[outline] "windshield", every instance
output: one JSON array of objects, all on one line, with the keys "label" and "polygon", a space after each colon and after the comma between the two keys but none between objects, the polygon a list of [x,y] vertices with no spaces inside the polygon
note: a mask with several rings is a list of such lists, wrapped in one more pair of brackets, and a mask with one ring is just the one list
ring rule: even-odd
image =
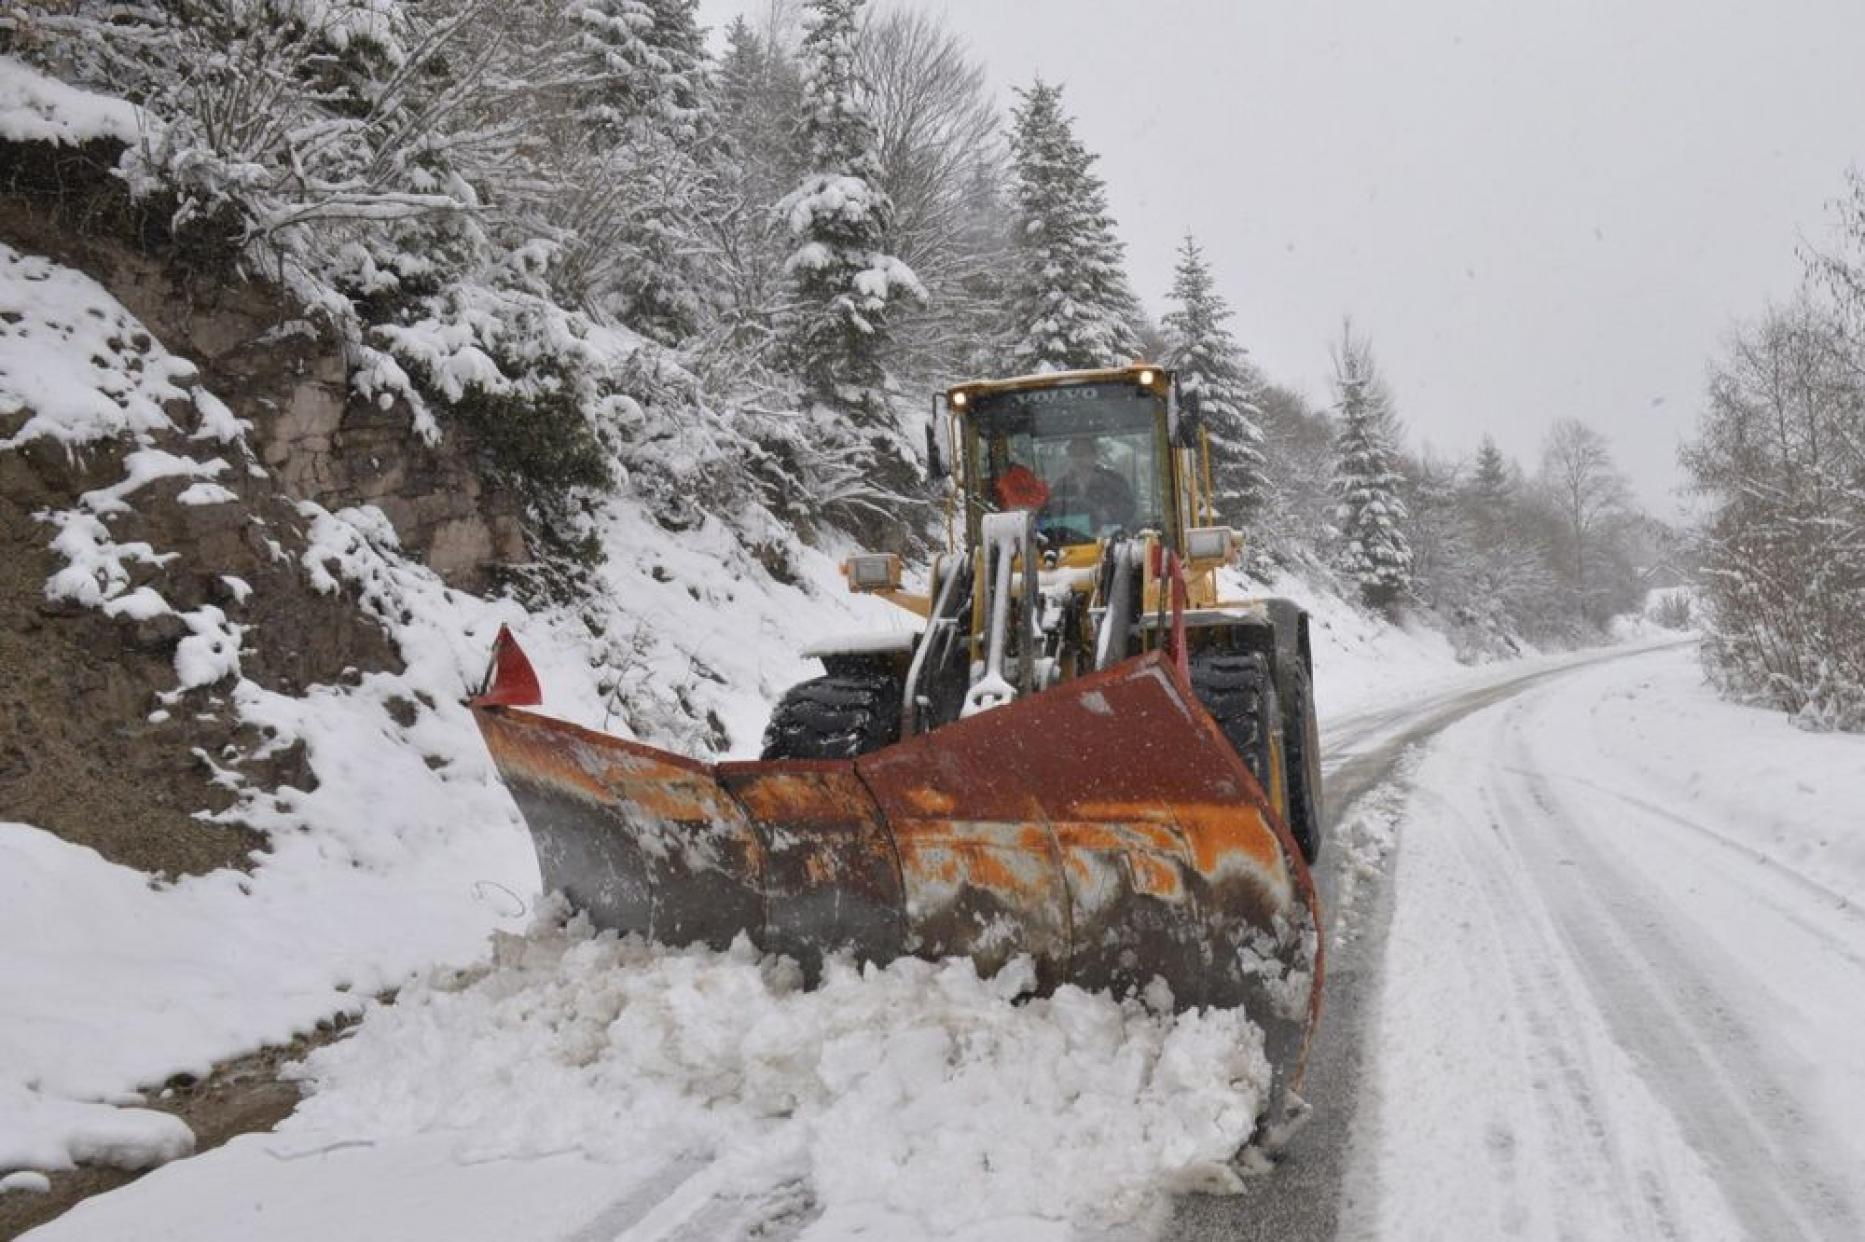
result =
[{"label": "windshield", "polygon": [[1159,467],[1159,397],[1131,384],[1074,385],[980,397],[973,416],[979,434],[984,502],[999,510],[1030,509],[1037,511],[1037,528],[1052,543],[1085,543],[1118,530],[1164,529],[1167,501]]}]

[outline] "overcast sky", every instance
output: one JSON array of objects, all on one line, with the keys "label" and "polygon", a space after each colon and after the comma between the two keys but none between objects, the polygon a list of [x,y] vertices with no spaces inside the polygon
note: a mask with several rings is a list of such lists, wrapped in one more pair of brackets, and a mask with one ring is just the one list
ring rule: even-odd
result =
[{"label": "overcast sky", "polygon": [[[1271,377],[1325,399],[1329,343],[1348,312],[1372,340],[1415,442],[1462,457],[1486,432],[1531,467],[1549,423],[1572,414],[1605,431],[1648,506],[1673,513],[1677,443],[1694,429],[1707,360],[1731,325],[1797,288],[1801,241],[1823,242],[1847,167],[1865,163],[1865,0],[1148,0],[880,0],[942,13],[988,67],[1002,97],[1037,75],[1063,83],[1080,139],[1099,155],[1136,288],[1158,315],[1180,236],[1197,234],[1236,312],[1235,331]],[[718,27],[740,11],[762,14],[769,0],[701,0],[702,19]]]}]

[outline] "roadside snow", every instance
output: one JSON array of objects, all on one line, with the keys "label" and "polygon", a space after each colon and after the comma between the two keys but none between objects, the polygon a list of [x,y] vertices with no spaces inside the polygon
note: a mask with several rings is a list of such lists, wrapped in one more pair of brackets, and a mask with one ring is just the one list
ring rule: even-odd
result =
[{"label": "roadside snow", "polygon": [[[1248,1135],[1269,1076],[1259,1032],[1235,1011],[1171,1017],[1074,989],[1013,1005],[1034,983],[1027,959],[982,982],[966,962],[899,961],[882,970],[832,962],[821,987],[803,992],[795,967],[738,945],[729,951],[675,950],[599,935],[552,907],[526,937],[500,937],[490,966],[406,988],[395,1005],[375,1008],[352,1038],[318,1051],[303,1067],[314,1093],[275,1134],[248,1138],[81,1207],[41,1236],[94,1237],[133,1227],[140,1237],[248,1238],[258,1209],[274,1242],[331,1238],[504,1238],[509,1222],[479,1212],[471,1187],[493,1177],[534,1208],[524,1237],[747,1237],[768,1230],[799,1238],[1062,1238],[1153,1221],[1170,1191],[1234,1187],[1230,1157]],[[368,1191],[384,1177],[434,1190],[410,1217]],[[308,1211],[304,1193],[314,1181],[322,1198]]]},{"label": "roadside snow", "polygon": [[1316,702],[1325,735],[1328,719],[1360,708],[1380,695],[1391,695],[1419,682],[1440,680],[1467,670],[1442,632],[1414,624],[1394,625],[1295,574],[1283,573],[1265,585],[1228,571],[1219,580],[1224,598],[1286,597],[1309,612]]},{"label": "roadside snow", "polygon": [[1362,895],[1375,889],[1383,882],[1388,858],[1396,843],[1413,760],[1410,755],[1401,760],[1394,780],[1381,785],[1351,805],[1340,823],[1332,825],[1330,847],[1338,852],[1332,862],[1336,878],[1332,908],[1326,911],[1331,934],[1328,950],[1333,953],[1362,936]]}]

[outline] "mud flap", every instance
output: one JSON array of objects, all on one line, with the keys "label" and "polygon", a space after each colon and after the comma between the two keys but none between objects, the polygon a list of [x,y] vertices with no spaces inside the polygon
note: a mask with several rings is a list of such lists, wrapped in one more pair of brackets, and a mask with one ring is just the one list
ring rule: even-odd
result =
[{"label": "mud flap", "polygon": [[1298,1079],[1320,996],[1321,958],[1312,881],[1295,845],[1247,769],[1170,663],[1155,652],[849,761],[702,764],[483,698],[473,704],[482,733],[533,834],[546,889],[561,889],[600,926],[672,943],[724,944],[741,930],[763,949],[795,956],[813,978],[827,951],[884,963],[900,955],[969,957],[987,975],[1018,954],[1034,958],[1041,991],[1065,985],[1133,994],[1163,979],[1177,1008],[1242,1006],[1265,1031],[1276,1082],[1270,1117]]}]

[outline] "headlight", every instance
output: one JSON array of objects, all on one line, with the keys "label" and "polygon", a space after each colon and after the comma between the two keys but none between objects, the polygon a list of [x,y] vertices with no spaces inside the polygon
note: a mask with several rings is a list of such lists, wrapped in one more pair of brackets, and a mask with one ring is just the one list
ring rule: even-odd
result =
[{"label": "headlight", "polygon": [[1236,531],[1228,527],[1194,528],[1187,533],[1187,559],[1193,562],[1223,562],[1230,558],[1237,541]]},{"label": "headlight", "polygon": [[897,589],[900,585],[902,566],[900,557],[893,554],[863,554],[849,557],[842,569],[848,579],[851,591],[858,593]]}]

